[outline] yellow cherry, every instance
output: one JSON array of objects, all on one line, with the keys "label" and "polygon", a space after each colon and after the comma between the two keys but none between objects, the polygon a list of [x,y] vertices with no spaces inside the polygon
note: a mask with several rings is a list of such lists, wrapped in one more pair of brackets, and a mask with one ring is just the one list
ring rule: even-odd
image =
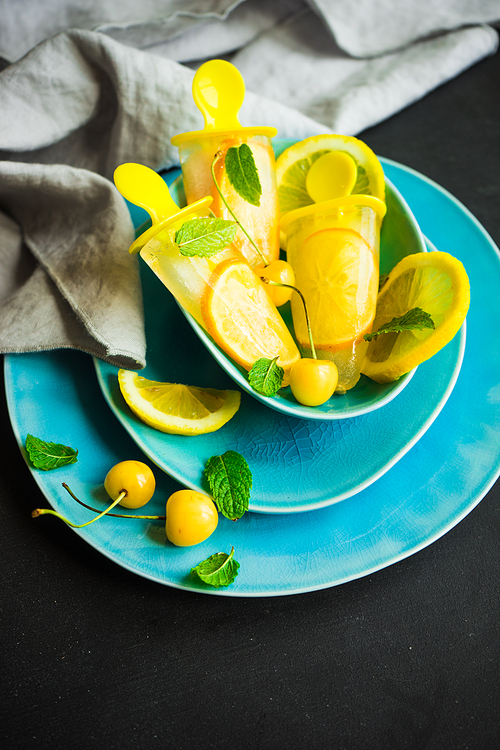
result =
[{"label": "yellow cherry", "polygon": [[302,358],[292,366],[290,374],[290,386],[293,394],[299,403],[308,406],[318,406],[326,402],[334,393],[338,380],[338,369],[333,361],[308,358]]},{"label": "yellow cherry", "polygon": [[[295,275],[292,266],[287,262],[283,260],[276,260],[265,266],[259,266],[255,268],[256,275],[267,279],[278,284],[284,284],[292,286],[295,284]],[[286,287],[276,286],[273,284],[266,284],[266,289],[272,301],[277,308],[286,303],[291,297],[294,290]]]},{"label": "yellow cherry", "polygon": [[150,467],[144,463],[136,460],[127,460],[117,464],[110,469],[104,481],[104,488],[112,500],[116,500],[121,493],[126,493],[118,503],[124,507],[133,509],[141,507],[149,501],[154,493],[156,485],[155,478]]},{"label": "yellow cherry", "polygon": [[217,509],[210,497],[199,492],[187,489],[174,492],[169,498],[166,505],[166,533],[168,540],[177,546],[192,546],[200,543],[209,537],[215,530],[218,524],[218,514]]}]

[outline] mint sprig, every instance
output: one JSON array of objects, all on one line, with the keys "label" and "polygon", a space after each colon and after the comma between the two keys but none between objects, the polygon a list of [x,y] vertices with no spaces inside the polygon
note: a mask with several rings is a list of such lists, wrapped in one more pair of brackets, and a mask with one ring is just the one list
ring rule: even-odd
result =
[{"label": "mint sprig", "polygon": [[410,310],[400,317],[395,317],[389,322],[382,326],[378,331],[363,335],[366,341],[370,341],[380,335],[388,333],[399,333],[406,330],[414,330],[435,329],[434,322],[430,314],[417,307]]},{"label": "mint sprig", "polygon": [[175,234],[174,238],[181,254],[188,257],[198,256],[203,257],[209,257],[219,252],[232,243],[236,234],[237,226],[235,222],[219,218],[206,217],[191,219],[183,223],[179,230]]},{"label": "mint sprig", "polygon": [[215,502],[220,512],[231,520],[238,520],[248,510],[249,504],[250,492],[252,485],[252,475],[249,467],[244,457],[236,451],[228,450],[223,455],[209,457],[204,472],[207,479]]},{"label": "mint sprig", "polygon": [[62,444],[44,441],[41,439],[28,434],[26,438],[25,445],[27,452],[34,467],[46,471],[55,469],[70,464],[76,463],[77,459],[78,451]]},{"label": "mint sprig", "polygon": [[228,586],[233,583],[238,574],[240,565],[234,558],[234,546],[229,554],[223,553],[215,553],[205,560],[201,562],[195,567],[191,569],[191,573],[198,576],[204,582],[216,588]]},{"label": "mint sprig", "polygon": [[259,393],[265,396],[274,396],[280,389],[282,385],[284,374],[284,369],[277,364],[277,357],[273,359],[263,358],[258,359],[253,365],[248,374],[248,380],[250,385]]},{"label": "mint sprig", "polygon": [[226,173],[230,183],[239,196],[252,205],[256,206],[260,206],[260,200],[262,193],[262,189],[257,169],[251,148],[245,142],[238,146],[232,147],[227,150],[225,161],[225,165]]}]

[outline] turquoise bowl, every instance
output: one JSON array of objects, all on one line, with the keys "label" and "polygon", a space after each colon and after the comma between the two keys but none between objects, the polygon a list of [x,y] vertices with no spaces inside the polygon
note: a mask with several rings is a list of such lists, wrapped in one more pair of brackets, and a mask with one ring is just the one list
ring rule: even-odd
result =
[{"label": "turquoise bowl", "polygon": [[[330,420],[350,418],[368,413],[383,406],[400,394],[410,381],[415,371],[408,373],[393,383],[379,384],[362,375],[356,386],[343,395],[334,394],[328,401],[318,407],[310,407],[299,404],[293,395],[289,386],[281,389],[274,397],[266,397],[255,391],[249,384],[246,371],[230,358],[225,353],[190,314],[182,310],[192,329],[210,352],[218,363],[239,387],[267,406],[289,416],[303,419]],[[387,273],[406,255],[427,251],[422,234],[409,206],[394,185],[386,177],[386,194],[387,212],[382,225],[380,244],[380,273]],[[185,205],[185,197],[180,174],[170,185],[170,191],[173,198],[180,206]],[[289,303],[280,308],[280,312],[288,327],[293,333],[293,327]],[[279,140],[273,145],[277,156],[295,141]]]}]

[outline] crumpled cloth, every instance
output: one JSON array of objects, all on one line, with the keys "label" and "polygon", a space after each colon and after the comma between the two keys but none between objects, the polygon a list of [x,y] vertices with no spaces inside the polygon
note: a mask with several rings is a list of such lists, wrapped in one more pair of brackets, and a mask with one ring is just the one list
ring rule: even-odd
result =
[{"label": "crumpled cloth", "polygon": [[343,0],[244,0],[145,0],[138,9],[135,0],[99,0],[77,5],[53,0],[0,0],[0,56],[10,63],[0,75],[0,352],[22,352],[74,347],[129,370],[144,368],[147,356],[138,259],[126,252],[134,234],[127,206],[111,182],[116,165],[135,160],[160,171],[178,164],[177,152],[169,142],[173,135],[204,126],[191,94],[192,71],[206,58],[224,56],[240,68],[248,91],[239,117],[243,125],[276,125],[279,137],[302,138],[322,131],[355,134],[389,116],[497,49],[497,33],[490,24],[500,21],[500,0],[404,0],[357,0],[356,4]]}]

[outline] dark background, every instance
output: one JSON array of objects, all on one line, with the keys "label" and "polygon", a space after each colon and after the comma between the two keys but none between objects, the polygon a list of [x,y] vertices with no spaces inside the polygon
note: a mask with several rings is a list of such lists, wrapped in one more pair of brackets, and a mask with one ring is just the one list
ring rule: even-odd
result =
[{"label": "dark background", "polygon": [[[25,464],[11,430],[4,396],[0,396],[2,432],[0,483],[0,556],[3,582],[0,625],[1,668],[0,733],[8,748],[152,748],[201,749],[332,748],[479,750],[499,747],[500,577],[500,487],[499,482],[458,526],[420,553],[368,577],[331,589],[288,597],[246,599],[205,596],[168,588],[131,574],[95,551],[61,523],[34,523],[29,514],[42,497]],[[462,201],[500,245],[500,53],[495,54],[381,124],[359,134],[376,153],[409,166],[435,180]],[[498,346],[498,332],[492,331],[491,346]]]}]

